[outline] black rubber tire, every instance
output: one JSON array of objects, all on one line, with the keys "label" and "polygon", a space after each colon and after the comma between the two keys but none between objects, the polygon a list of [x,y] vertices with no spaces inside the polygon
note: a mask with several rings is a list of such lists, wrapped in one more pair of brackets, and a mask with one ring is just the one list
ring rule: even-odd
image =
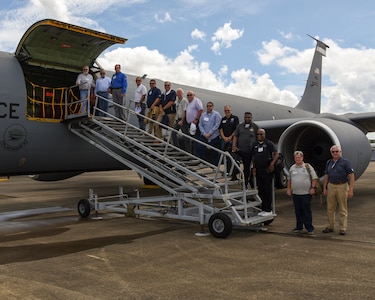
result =
[{"label": "black rubber tire", "polygon": [[224,213],[215,213],[210,217],[208,225],[210,232],[214,237],[219,238],[225,238],[231,234],[232,230],[232,222],[229,216]]},{"label": "black rubber tire", "polygon": [[87,218],[90,214],[91,210],[91,206],[89,201],[86,199],[81,199],[78,203],[77,207],[79,215],[84,218]]}]

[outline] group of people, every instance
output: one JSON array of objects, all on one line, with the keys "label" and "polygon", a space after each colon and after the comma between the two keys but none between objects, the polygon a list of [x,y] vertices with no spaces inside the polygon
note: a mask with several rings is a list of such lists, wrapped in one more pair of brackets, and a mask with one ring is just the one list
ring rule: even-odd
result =
[{"label": "group of people", "polygon": [[112,93],[112,101],[114,102],[115,116],[120,119],[124,120],[124,111],[123,109],[124,99],[127,89],[127,78],[125,74],[121,72],[121,64],[115,64],[115,72],[111,78],[107,77],[104,69],[100,69],[100,77],[94,82],[93,76],[89,72],[89,66],[83,66],[83,72],[79,74],[76,80],[76,85],[78,86],[80,93],[80,100],[81,104],[80,113],[88,113],[88,108],[89,94],[94,95],[98,95],[97,109],[97,116],[105,116],[108,111],[108,103],[109,93]]},{"label": "group of people", "polygon": [[[157,87],[154,79],[149,80],[150,87],[148,92],[142,82],[142,78],[137,77],[134,99],[135,105],[135,110],[138,114],[139,127],[144,130],[146,129],[145,119],[149,125],[147,131],[160,139],[163,139],[160,123],[175,129],[172,134],[172,141],[174,145],[201,158],[215,165],[219,163],[219,152],[212,149],[218,149],[230,152],[233,156],[242,161],[244,172],[244,187],[249,188],[251,175],[256,178],[259,194],[262,200],[262,211],[258,214],[266,216],[272,215],[272,190],[274,168],[279,155],[276,146],[270,141],[265,138],[265,130],[261,128],[252,122],[252,115],[249,111],[244,113],[244,122],[240,123],[239,118],[232,114],[232,109],[228,104],[224,108],[224,116],[214,109],[214,104],[211,100],[206,103],[206,110],[204,110],[202,101],[197,97],[193,91],[188,91],[185,99],[183,89],[179,88],[174,92],[169,81],[164,82],[164,92]],[[237,180],[238,171],[233,168],[231,175],[232,166],[229,159],[226,170],[232,181]],[[193,137],[195,139],[189,139],[177,133],[179,130],[186,135]],[[253,167],[255,173],[251,174],[251,164]],[[156,124],[150,120],[157,120]]]},{"label": "group of people", "polygon": [[[325,173],[323,181],[323,193],[327,198],[327,212],[328,224],[322,233],[329,233],[334,232],[336,209],[338,205],[339,223],[339,235],[346,235],[348,211],[347,199],[353,197],[354,179],[354,171],[349,161],[342,157],[341,149],[338,145],[334,145],[330,148],[331,158],[327,162],[325,168]],[[302,151],[294,151],[294,157],[295,163],[290,167],[287,188],[287,194],[293,198],[296,220],[296,226],[292,231],[296,233],[303,233],[305,228],[310,235],[314,234],[314,227],[312,223],[312,214],[311,205],[312,197],[315,193],[317,184],[319,184],[319,179],[313,167],[309,164],[303,161],[304,157]]]},{"label": "group of people", "polygon": [[[212,151],[204,145],[207,144],[215,148],[230,152],[237,161],[242,161],[245,188],[249,188],[251,176],[255,178],[259,196],[262,200],[262,210],[258,215],[265,216],[272,216],[273,184],[275,166],[279,156],[276,145],[266,138],[266,132],[252,121],[252,115],[249,111],[244,113],[244,121],[240,122],[238,117],[232,114],[230,105],[224,106],[224,116],[214,109],[214,104],[211,100],[207,104],[204,112],[202,102],[193,91],[188,91],[185,99],[183,89],[173,90],[169,81],[164,82],[164,93],[157,87],[155,78],[150,80],[150,87],[148,91],[142,83],[142,78],[137,76],[134,100],[134,108],[138,115],[138,121],[140,129],[145,130],[148,122],[148,132],[162,140],[162,129],[160,123],[175,129],[172,134],[172,142],[176,146],[216,165],[219,161],[219,155],[217,151]],[[327,210],[328,224],[323,233],[334,233],[336,208],[338,204],[339,222],[339,235],[345,235],[347,228],[347,199],[353,197],[354,177],[354,172],[349,161],[341,156],[341,148],[337,145],[333,145],[330,150],[332,158],[327,161],[323,183],[323,193],[327,198]],[[287,194],[292,197],[295,210],[296,225],[292,232],[301,233],[306,229],[308,234],[314,234],[311,205],[312,197],[315,193],[315,188],[319,183],[319,179],[312,165],[304,162],[304,154],[298,150],[294,152],[294,164],[290,167],[287,186]],[[103,100],[111,93],[115,107],[115,116],[120,119],[124,119],[123,103],[127,88],[127,79],[125,74],[121,72],[121,66],[116,64],[114,73],[111,79],[105,75],[105,71],[101,69],[99,78],[94,82],[87,66],[83,67],[83,72],[78,75],[76,82],[80,89],[81,107],[81,112],[85,112],[87,108],[87,100],[90,89],[94,88],[95,95],[99,95],[97,106],[101,115],[108,111],[108,101]],[[196,142],[175,133],[180,130],[186,135],[190,135],[202,143]],[[238,171],[234,171],[230,174],[232,182],[237,180]],[[232,168],[229,160],[225,168],[229,172]],[[157,120],[157,124],[149,120]],[[250,173],[253,165],[253,174]]]},{"label": "group of people", "polygon": [[[164,82],[164,92],[157,88],[155,79],[151,79],[149,92],[142,84],[142,78],[136,77],[137,88],[135,92],[135,108],[139,108],[139,127],[145,129],[144,116],[147,107],[148,116],[157,121],[193,137],[203,143],[192,142],[188,139],[179,137],[175,130],[172,134],[173,144],[215,165],[219,163],[219,156],[217,151],[210,151],[205,145],[207,144],[215,148],[230,152],[237,161],[242,161],[245,187],[249,187],[251,178],[255,178],[259,196],[262,200],[262,210],[258,215],[267,216],[272,216],[273,182],[275,167],[279,157],[276,145],[266,138],[266,131],[253,122],[251,112],[244,112],[244,122],[240,122],[238,117],[233,115],[230,105],[224,106],[224,116],[214,109],[214,105],[212,101],[207,102],[205,112],[202,102],[193,91],[187,91],[187,100],[182,89],[173,90],[169,81]],[[339,207],[339,233],[345,236],[347,227],[347,198],[353,196],[354,174],[349,161],[341,157],[341,148],[335,144],[331,149],[332,158],[327,163],[323,186],[323,193],[327,198],[327,208],[328,224],[323,233],[334,232],[335,214],[337,203]],[[303,162],[303,152],[295,151],[294,156],[295,164],[290,167],[287,188],[287,195],[292,196],[295,209],[296,225],[294,232],[302,234],[304,225],[309,235],[314,233],[314,227],[312,221],[311,200],[319,180],[313,166]],[[148,132],[154,132],[155,136],[162,139],[162,134],[159,124],[150,122]],[[237,180],[238,173],[234,168],[231,177],[232,182]],[[226,167],[227,172],[231,170],[230,160]]]}]

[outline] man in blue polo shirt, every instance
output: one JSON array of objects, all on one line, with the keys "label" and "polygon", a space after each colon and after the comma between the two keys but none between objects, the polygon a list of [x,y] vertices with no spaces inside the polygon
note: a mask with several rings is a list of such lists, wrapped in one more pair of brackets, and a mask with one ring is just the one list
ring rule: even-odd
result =
[{"label": "man in blue polo shirt", "polygon": [[[150,83],[150,90],[148,91],[146,104],[149,112],[148,115],[150,117],[154,120],[156,121],[158,117],[160,112],[159,109],[159,105],[161,97],[162,94],[160,89],[156,87],[156,81],[155,79],[151,79],[149,85]],[[157,125],[153,122],[149,122],[149,124],[148,133],[152,134],[155,130]]]},{"label": "man in blue polo shirt", "polygon": [[[221,123],[221,116],[218,112],[214,110],[214,105],[211,101],[207,103],[207,111],[202,113],[198,124],[200,132],[199,140],[216,148],[220,149],[220,138],[219,127]],[[208,161],[214,165],[218,165],[219,157],[218,152],[212,149],[206,149],[205,145],[200,143],[196,143],[197,156]],[[209,157],[206,159],[206,152]]]},{"label": "man in blue polo shirt", "polygon": [[104,69],[100,69],[100,76],[96,81],[95,90],[95,94],[99,96],[97,102],[97,106],[100,110],[97,111],[97,115],[100,116],[106,116],[106,112],[108,112],[108,99],[108,92],[111,84],[111,80],[107,75],[106,77],[106,73]]},{"label": "man in blue polo shirt", "polygon": [[347,198],[353,198],[354,180],[354,172],[349,161],[346,159],[341,157],[341,148],[337,145],[335,145],[330,148],[332,158],[327,161],[324,178],[323,193],[327,198],[327,208],[328,226],[323,231],[323,233],[329,233],[334,231],[336,207],[338,203],[339,223],[339,235],[346,235],[348,210],[347,207]]},{"label": "man in blue polo shirt", "polygon": [[124,115],[124,111],[122,107],[124,104],[124,97],[126,93],[127,87],[127,78],[125,74],[121,72],[121,68],[120,64],[116,64],[115,67],[115,74],[112,75],[111,85],[110,90],[111,88],[112,98],[113,102],[118,104],[117,106],[115,103],[115,116],[120,119],[123,120],[125,119]]}]

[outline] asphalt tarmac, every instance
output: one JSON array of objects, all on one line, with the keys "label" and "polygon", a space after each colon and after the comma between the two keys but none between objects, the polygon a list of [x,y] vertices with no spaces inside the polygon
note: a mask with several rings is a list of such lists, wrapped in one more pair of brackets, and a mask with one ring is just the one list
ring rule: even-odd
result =
[{"label": "asphalt tarmac", "polygon": [[[123,185],[125,193],[135,197],[135,188],[140,188],[143,183],[133,171],[100,172],[82,175],[59,182],[36,182],[25,176],[11,178],[0,182],[0,299],[7,299],[339,299],[375,299],[375,204],[374,197],[375,162],[372,162],[365,173],[355,184],[354,198],[349,200],[348,234],[342,237],[336,232],[323,235],[322,231],[326,226],[325,204],[314,198],[313,205],[313,220],[316,235],[292,234],[295,222],[292,202],[284,190],[276,190],[276,211],[278,215],[266,231],[253,231],[246,228],[237,228],[225,239],[194,235],[202,229],[195,223],[147,218],[131,218],[115,212],[100,212],[101,221],[91,217],[84,219],[80,218],[77,212],[77,201],[88,197],[88,189],[93,187],[98,195],[116,194],[119,185]],[[159,195],[161,190],[141,188],[140,196]]]}]

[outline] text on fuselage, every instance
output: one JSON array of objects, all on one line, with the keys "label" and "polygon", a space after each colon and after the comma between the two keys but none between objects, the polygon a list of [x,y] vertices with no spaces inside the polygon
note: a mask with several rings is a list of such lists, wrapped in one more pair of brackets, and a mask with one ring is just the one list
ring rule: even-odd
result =
[{"label": "text on fuselage", "polygon": [[0,102],[0,118],[19,119],[19,117],[17,114],[17,110],[20,105],[17,103],[10,103],[8,104],[4,102]]}]

